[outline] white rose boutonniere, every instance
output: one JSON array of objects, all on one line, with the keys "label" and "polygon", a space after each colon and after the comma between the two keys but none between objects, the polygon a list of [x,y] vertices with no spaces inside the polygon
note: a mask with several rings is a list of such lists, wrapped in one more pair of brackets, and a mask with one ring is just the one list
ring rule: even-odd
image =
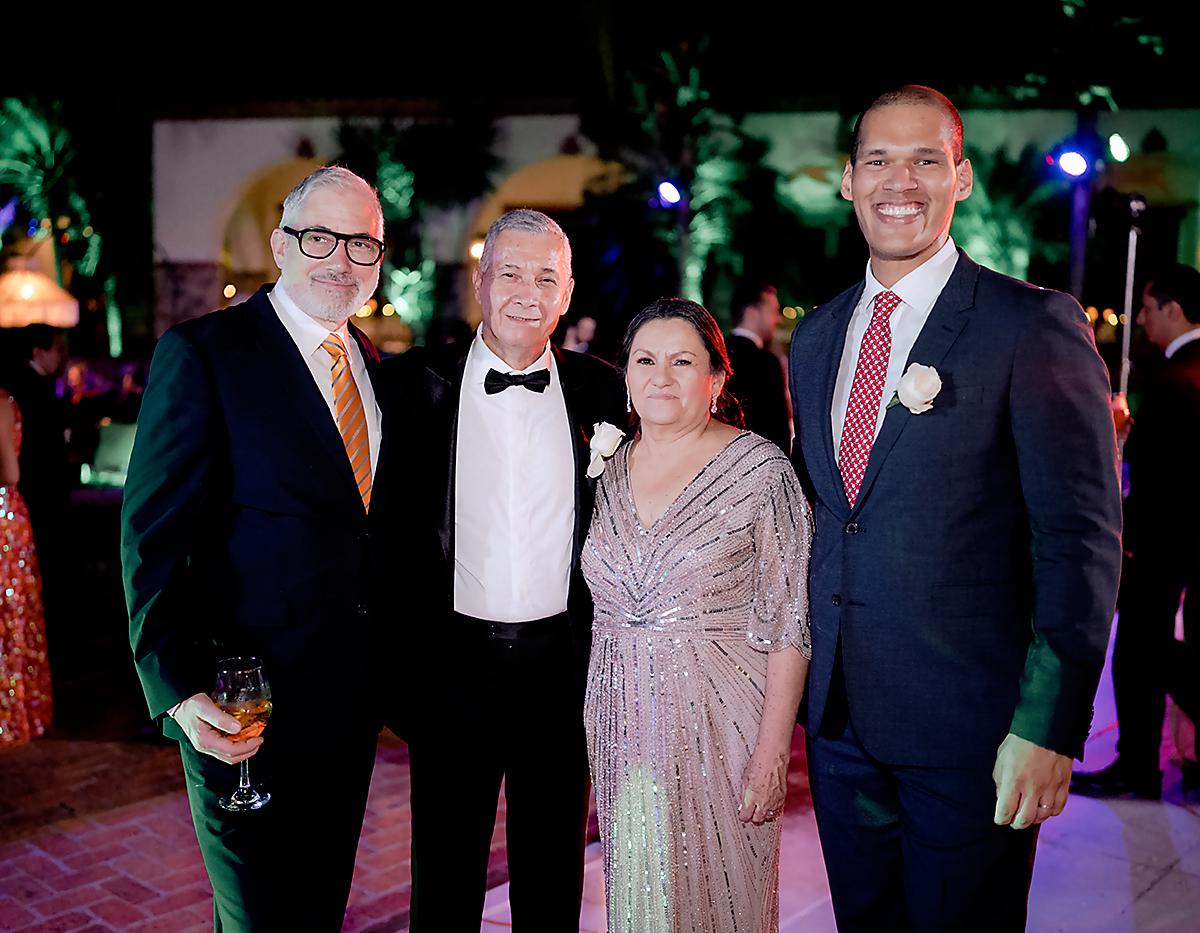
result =
[{"label": "white rose boutonniere", "polygon": [[626,433],[609,423],[603,422],[594,424],[594,432],[590,443],[591,459],[586,474],[589,478],[595,479],[601,475],[605,468],[605,462],[614,454]]},{"label": "white rose boutonniere", "polygon": [[924,413],[932,408],[934,400],[941,390],[942,384],[940,376],[935,368],[917,363],[912,363],[902,377],[894,394],[887,407],[902,403],[913,415]]}]

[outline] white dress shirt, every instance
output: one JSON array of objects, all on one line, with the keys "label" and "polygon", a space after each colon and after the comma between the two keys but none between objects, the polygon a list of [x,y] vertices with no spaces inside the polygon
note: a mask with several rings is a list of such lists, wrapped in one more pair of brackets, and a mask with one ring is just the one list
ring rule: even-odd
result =
[{"label": "white dress shirt", "polygon": [[1180,348],[1189,343],[1200,339],[1200,326],[1181,335],[1173,340],[1165,349],[1165,358],[1170,359]]},{"label": "white dress shirt", "polygon": [[891,351],[875,429],[876,436],[882,424],[887,406],[899,383],[910,353],[936,302],[954,270],[959,255],[950,237],[938,252],[887,289],[875,279],[868,260],[863,294],[850,319],[833,395],[831,414],[835,455],[840,451],[841,438],[855,371],[860,353],[862,340],[874,312],[874,299],[880,292],[891,291],[902,300],[890,316],[891,336]]},{"label": "white dress shirt", "polygon": [[573,434],[555,361],[548,345],[537,361],[520,373],[550,369],[551,382],[541,394],[515,385],[493,395],[485,394],[484,379],[490,368],[502,373],[516,372],[488,348],[479,329],[469,349],[460,396],[456,449],[454,556],[454,610],[462,614],[491,621],[522,622],[556,615],[566,611],[575,523]]},{"label": "white dress shirt", "polygon": [[764,345],[762,338],[755,332],[745,328],[740,327],[736,327],[731,331],[731,335],[743,337],[750,340],[761,350]]},{"label": "white dress shirt", "polygon": [[268,295],[278,317],[296,345],[327,405],[336,428],[336,413],[331,376],[332,358],[320,344],[333,332],[341,339],[349,357],[352,375],[361,397],[366,418],[372,479],[378,463],[381,433],[381,415],[361,350],[345,324],[336,331],[331,332],[322,324],[301,310],[286,292],[278,281]]}]

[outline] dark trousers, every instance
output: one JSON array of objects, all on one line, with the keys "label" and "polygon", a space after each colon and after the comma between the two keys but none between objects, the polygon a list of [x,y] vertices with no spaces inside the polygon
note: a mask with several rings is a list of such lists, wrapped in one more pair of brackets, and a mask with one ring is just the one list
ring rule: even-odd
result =
[{"label": "dark trousers", "polygon": [[1197,716],[1196,683],[1200,676],[1200,592],[1190,593],[1184,607],[1185,645],[1178,645],[1174,638],[1175,621],[1184,589],[1200,590],[1200,573],[1173,554],[1148,554],[1124,560],[1118,604],[1119,614],[1113,658],[1113,680],[1119,728],[1118,753],[1126,773],[1145,776],[1158,773],[1166,695],[1170,693],[1193,720]]},{"label": "dark trousers", "polygon": [[844,689],[831,689],[832,705],[818,734],[808,738],[809,779],[839,933],[890,933],[896,931],[995,933],[1024,930],[1037,827],[1019,831],[993,824],[996,797],[991,768],[961,769],[891,766],[872,758],[860,743],[844,710]]},{"label": "dark trousers", "polygon": [[502,778],[506,802],[506,839],[513,929],[518,933],[577,930],[582,894],[583,859],[589,786],[582,709],[585,676],[564,615],[531,623],[493,623],[457,616],[441,644],[454,644],[440,694],[430,694],[410,742],[413,855],[412,933],[478,933],[487,882],[488,857]]},{"label": "dark trousers", "polygon": [[181,748],[191,812],[214,895],[215,930],[219,933],[274,933],[304,930],[313,933],[338,933],[342,926],[364,814],[378,735],[349,723],[333,749],[324,749],[330,734],[325,730],[314,736],[280,736],[268,726],[260,752],[250,759],[250,782],[273,795],[271,801],[259,811],[229,813],[217,801],[237,787],[238,768],[196,752],[185,740]]}]

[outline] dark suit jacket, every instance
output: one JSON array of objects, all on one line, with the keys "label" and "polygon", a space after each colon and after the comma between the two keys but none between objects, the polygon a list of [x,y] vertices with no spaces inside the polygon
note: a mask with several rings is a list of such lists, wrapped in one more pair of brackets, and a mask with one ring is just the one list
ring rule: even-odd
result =
[{"label": "dark suit jacket", "polygon": [[778,357],[768,349],[759,347],[749,338],[735,334],[728,337],[727,344],[733,370],[730,390],[741,404],[746,427],[773,442],[786,453],[790,451],[791,431],[783,370]]},{"label": "dark suit jacket", "polygon": [[[371,540],[386,505],[386,459],[377,464],[370,517],[364,511],[339,431],[305,362],[270,304],[267,285],[244,303],[180,324],[163,335],[154,354],[126,482],[122,515],[122,554],[133,654],[152,717],[158,717],[182,699],[212,689],[216,661],[229,655],[252,654],[262,657],[276,703],[269,734],[278,736],[288,723],[305,724],[315,734],[347,715],[357,722],[379,716],[372,692],[385,682],[370,669],[370,660],[386,660],[387,646],[373,611],[374,551]],[[379,358],[369,341],[352,327],[374,382]],[[167,719],[167,733],[181,738],[182,732]]]},{"label": "dark suit jacket", "polygon": [[1064,754],[1079,756],[1090,726],[1091,706],[1105,654],[1120,567],[1120,507],[1108,378],[1087,322],[1074,299],[984,270],[962,252],[907,361],[936,367],[944,385],[931,410],[916,416],[899,404],[886,413],[854,509],[849,506],[834,455],[830,409],[849,318],[864,288],[861,282],[809,315],[793,335],[791,362],[797,465],[815,496],[816,532],[809,580],[814,651],[808,682],[807,729],[814,734],[824,713],[839,640],[852,725],[868,752],[886,763],[946,767],[990,767],[1008,731]]},{"label": "dark suit jacket", "polygon": [[28,363],[20,363],[4,376],[3,384],[14,398],[22,414],[23,436],[19,460],[22,495],[27,505],[40,557],[49,560],[51,547],[66,529],[72,479],[65,436],[67,424],[67,403],[56,395],[55,377],[39,375]]},{"label": "dark suit jacket", "polygon": [[[391,442],[395,448],[408,447],[407,454],[395,449],[388,457],[398,465],[391,481],[408,489],[406,495],[392,497],[389,508],[395,513],[387,522],[392,562],[405,559],[421,561],[425,607],[437,619],[453,611],[455,482],[458,417],[462,381],[471,340],[434,350],[418,347],[383,365],[390,404],[404,413],[404,435],[397,433]],[[595,423],[608,422],[623,428],[626,422],[624,383],[614,368],[594,357],[553,347],[567,411],[574,432],[575,478],[575,525],[568,611],[570,615],[574,644],[584,660],[591,645],[592,600],[579,568],[579,558],[591,521],[595,481],[585,477],[590,458],[589,445]],[[419,439],[419,450],[410,447],[412,437]],[[514,387],[505,391],[529,391]]]},{"label": "dark suit jacket", "polygon": [[1200,470],[1200,341],[1193,341],[1179,348],[1144,391],[1124,453],[1130,468],[1130,493],[1125,505],[1125,547],[1135,555],[1155,560],[1182,561],[1200,568],[1200,502],[1194,492],[1194,481]]}]

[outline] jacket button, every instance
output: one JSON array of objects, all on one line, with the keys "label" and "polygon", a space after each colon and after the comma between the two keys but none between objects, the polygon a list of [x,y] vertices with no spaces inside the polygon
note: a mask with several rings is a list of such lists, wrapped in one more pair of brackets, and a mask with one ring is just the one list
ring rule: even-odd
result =
[{"label": "jacket button", "polygon": [[855,535],[859,533],[860,527],[857,522],[850,522],[844,527],[844,532],[849,535]]},{"label": "jacket button", "polygon": [[838,607],[841,605],[842,599],[839,594],[834,594],[832,597],[832,604],[834,607]]},{"label": "jacket button", "polygon": [[363,603],[359,603],[356,607],[356,613],[360,616],[367,616],[369,612],[367,605]]}]

